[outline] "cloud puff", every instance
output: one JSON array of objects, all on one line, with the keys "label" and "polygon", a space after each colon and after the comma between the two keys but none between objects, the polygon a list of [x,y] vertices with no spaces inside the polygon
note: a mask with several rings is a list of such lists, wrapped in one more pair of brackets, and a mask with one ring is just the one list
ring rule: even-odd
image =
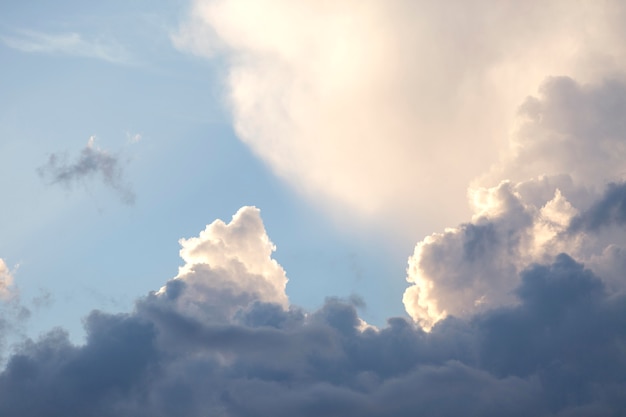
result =
[{"label": "cloud puff", "polygon": [[[410,260],[407,280],[413,284],[405,293],[404,302],[408,313],[426,328],[447,315],[468,316],[484,309],[514,303],[513,289],[519,285],[519,272],[531,262],[542,262],[562,251],[587,264],[615,290],[626,288],[626,283],[618,266],[624,265],[626,241],[623,236],[626,173],[622,164],[626,157],[626,133],[622,115],[626,107],[626,84],[614,78],[591,84],[581,84],[568,77],[554,77],[546,81],[538,97],[528,97],[520,108],[519,122],[510,153],[481,178],[475,181],[469,192],[474,214],[470,222],[430,236],[418,243]],[[495,186],[482,186],[503,177],[512,179]]]},{"label": "cloud puff", "polygon": [[11,287],[13,284],[13,277],[12,273],[9,269],[4,260],[0,258],[0,299],[6,299],[10,297],[11,291]]},{"label": "cloud puff", "polygon": [[413,255],[409,260],[407,280],[414,284],[405,291],[403,300],[408,313],[426,329],[449,314],[466,317],[488,308],[515,303],[513,289],[519,285],[519,272],[533,261],[542,261],[562,251],[576,250],[577,241],[575,237],[567,238],[563,235],[577,211],[563,195],[558,187],[553,186],[548,198],[530,204],[525,193],[546,186],[542,181],[522,183],[514,185],[507,181],[495,187],[474,190],[475,217],[472,221],[439,233],[432,234],[417,244]]},{"label": "cloud puff", "polygon": [[[625,67],[626,55],[623,27],[624,8],[622,2],[610,1],[599,3],[556,1],[549,4],[501,2],[497,5],[490,1],[441,3],[422,1],[348,1],[335,2],[267,0],[194,0],[188,17],[172,40],[179,48],[208,58],[221,53],[228,62],[227,82],[236,131],[243,141],[298,190],[338,212],[345,210],[351,218],[365,217],[397,226],[398,233],[429,233],[421,219],[438,228],[463,220],[467,214],[465,192],[469,180],[478,176],[508,150],[508,136],[520,102],[535,91],[547,76],[566,75],[585,82],[616,74]],[[589,94],[583,90],[573,94]]]},{"label": "cloud puff", "polygon": [[[607,181],[620,181],[626,177],[623,161],[626,156],[626,123],[622,117],[626,110],[626,84],[621,76],[583,83],[569,77],[550,77],[544,81],[538,95],[527,97],[519,108],[517,124],[508,155],[483,182],[498,180],[504,177],[514,181],[521,181],[542,175],[549,176],[569,174],[575,183],[582,186],[603,188]],[[621,70],[626,71],[626,66]]]},{"label": "cloud puff", "polygon": [[30,53],[63,54],[98,59],[114,63],[130,63],[130,58],[128,52],[120,45],[109,41],[105,41],[101,39],[89,40],[84,39],[82,35],[75,33],[51,34],[33,31],[21,31],[13,35],[4,35],[0,36],[0,40],[7,46],[11,48]]},{"label": "cloud puff", "polygon": [[209,319],[218,318],[222,321],[228,321],[239,311],[258,301],[277,304],[285,308],[289,305],[285,289],[288,280],[284,270],[271,256],[275,248],[267,235],[258,209],[254,207],[242,207],[233,217],[230,223],[226,224],[220,220],[211,223],[197,237],[179,240],[182,247],[180,254],[185,263],[181,268],[177,277],[161,290],[163,296],[175,299],[179,311],[186,311],[191,316]]},{"label": "cloud puff", "polygon": [[60,155],[55,153],[50,155],[47,163],[38,169],[38,172],[41,177],[48,180],[50,184],[60,184],[69,187],[76,183],[80,182],[93,177],[99,174],[105,185],[115,190],[124,204],[133,204],[135,200],[135,195],[131,188],[124,182],[123,173],[123,169],[118,156],[112,154],[95,146],[95,136],[91,136],[86,146],[82,149],[79,157],[73,162],[69,162],[65,155]]},{"label": "cloud puff", "polygon": [[[595,274],[563,253],[542,264],[534,264],[523,270],[514,293],[516,305],[488,309],[467,319],[447,318],[437,323],[429,334],[402,318],[391,318],[383,329],[364,329],[353,305],[331,298],[319,310],[308,313],[261,289],[271,281],[278,291],[284,283],[277,265],[267,259],[272,249],[255,208],[241,208],[229,225],[217,221],[195,238],[181,241],[186,264],[177,278],[169,281],[165,289],[139,299],[132,313],[112,314],[93,311],[84,322],[88,337],[84,346],[71,345],[65,332],[58,329],[17,347],[0,374],[0,414],[27,417],[73,415],[199,416],[214,415],[234,417],[257,416],[411,416],[418,410],[429,415],[530,416],[615,415],[626,407],[624,397],[626,364],[623,347],[626,336],[626,296],[611,293]],[[199,263],[209,267],[211,274],[189,276]],[[190,314],[189,303],[203,308],[203,314]],[[231,315],[222,312],[231,303],[238,313]],[[225,291],[226,281],[237,290]],[[249,293],[242,303],[241,291]],[[275,297],[279,304],[267,300]]]}]

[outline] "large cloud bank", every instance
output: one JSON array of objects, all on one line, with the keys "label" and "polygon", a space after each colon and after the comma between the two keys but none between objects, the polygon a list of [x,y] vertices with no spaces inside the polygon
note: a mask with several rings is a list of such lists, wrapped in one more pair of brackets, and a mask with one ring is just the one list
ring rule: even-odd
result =
[{"label": "large cloud bank", "polygon": [[[516,304],[488,309],[467,319],[448,317],[435,325],[429,333],[403,318],[392,318],[382,330],[364,326],[352,304],[330,298],[318,311],[306,312],[286,302],[284,270],[270,257],[273,247],[266,234],[257,209],[244,206],[228,225],[217,220],[197,237],[182,241],[181,254],[186,262],[179,274],[160,290],[138,300],[134,312],[117,315],[93,311],[85,320],[87,343],[73,346],[60,328],[17,347],[0,376],[0,414],[22,416],[230,416],[405,416],[419,414],[438,416],[474,415],[479,416],[614,416],[626,409],[626,295],[613,290],[598,276],[566,254],[555,255],[542,264],[531,264],[522,270],[511,296]],[[615,226],[624,223],[625,185],[617,185],[588,212],[570,223],[574,228],[595,229],[594,211],[608,209],[616,215],[605,222]]]},{"label": "large cloud bank", "polygon": [[471,219],[420,240],[409,260],[408,286],[403,299],[409,318],[392,318],[379,330],[365,324],[349,302],[331,298],[317,311],[308,312],[288,302],[286,273],[272,257],[273,247],[256,208],[244,206],[228,224],[216,220],[196,237],[181,240],[183,267],[163,288],[138,300],[133,312],[115,315],[94,311],[86,320],[87,342],[74,346],[60,329],[18,346],[0,375],[0,415],[39,416],[328,416],[620,416],[626,408],[626,131],[626,82],[622,4],[615,2],[505,2],[347,1],[343,2],[233,1],[195,1],[189,20],[175,37],[178,45],[201,55],[226,54],[230,102],[238,135],[280,174],[310,196],[321,196],[331,206],[362,216],[386,213],[402,224],[414,222],[437,227],[457,214],[469,194]]},{"label": "large cloud bank", "polygon": [[[626,83],[615,79],[589,84],[581,84],[568,77],[553,77],[544,82],[539,97],[528,97],[520,108],[519,121],[511,154],[469,188],[475,216],[470,222],[429,236],[417,244],[414,255],[409,260],[408,280],[413,284],[404,294],[406,310],[417,321],[427,328],[448,314],[459,316],[470,315],[484,309],[516,302],[513,291],[519,284],[519,274],[530,262],[543,262],[561,252],[565,252],[603,276],[614,289],[625,289],[626,280],[622,273],[625,245],[624,230],[619,227],[624,223],[624,186],[622,181],[626,178]],[[503,177],[509,179],[494,186],[482,186]]]},{"label": "large cloud bank", "polygon": [[362,218],[395,227],[394,231],[425,234],[433,232],[424,225],[439,228],[462,221],[468,212],[464,194],[469,180],[478,176],[509,150],[508,134],[516,119],[517,108],[549,76],[569,76],[584,83],[620,73],[626,66],[626,48],[623,27],[625,9],[621,1],[552,1],[548,2],[482,1],[441,2],[414,0],[382,1],[194,0],[187,20],[173,38],[177,47],[205,57],[223,56],[226,60],[226,84],[237,135],[286,180],[314,201],[330,208],[330,213],[349,212],[343,219]]},{"label": "large cloud bank", "polygon": [[[533,262],[544,262],[563,251],[607,278],[618,288],[620,279],[606,262],[620,263],[624,238],[604,232],[590,236],[586,228],[574,224],[589,224],[591,203],[598,201],[609,184],[626,180],[626,136],[626,36],[623,25],[626,9],[619,1],[582,1],[520,2],[345,1],[337,2],[266,0],[194,0],[186,21],[172,39],[179,48],[206,57],[223,56],[226,62],[226,84],[235,127],[240,138],[297,189],[330,207],[332,213],[348,212],[351,219],[367,218],[369,223],[383,223],[399,233],[415,233],[419,241],[410,259],[404,303],[408,314],[426,330],[448,315],[468,317],[489,308],[516,304],[514,289],[520,285],[520,272]],[[467,219],[461,226],[444,228]],[[587,219],[572,223],[576,215]]]}]

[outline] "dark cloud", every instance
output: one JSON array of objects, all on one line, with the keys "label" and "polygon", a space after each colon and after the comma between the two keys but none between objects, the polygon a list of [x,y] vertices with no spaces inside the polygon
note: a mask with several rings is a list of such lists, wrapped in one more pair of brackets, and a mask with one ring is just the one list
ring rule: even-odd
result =
[{"label": "dark cloud", "polygon": [[626,221],[626,183],[610,183],[607,188],[603,196],[597,201],[587,210],[573,219],[569,228],[570,232],[574,233],[582,231],[594,231],[612,225],[623,225]]},{"label": "dark cloud", "polygon": [[72,345],[64,332],[56,329],[37,341],[29,341],[17,349],[0,376],[0,415],[39,416],[175,416],[347,416],[412,416],[418,414],[433,416],[532,416],[620,415],[626,407],[626,297],[609,293],[599,279],[591,272],[566,255],[559,255],[551,264],[531,266],[522,273],[521,284],[516,291],[518,305],[489,310],[470,319],[446,318],[427,333],[402,318],[391,319],[383,330],[361,329],[361,322],[352,303],[330,298],[322,308],[309,314],[293,306],[286,310],[277,304],[257,302],[240,311],[236,317],[220,322],[208,321],[178,311],[176,301],[194,289],[178,280],[171,281],[164,290],[139,300],[133,313],[116,315],[94,312],[86,319],[87,341],[83,346]]},{"label": "dark cloud", "polygon": [[56,154],[51,154],[46,164],[38,169],[38,172],[41,177],[48,180],[50,184],[61,184],[69,187],[77,183],[96,176],[100,176],[104,184],[116,191],[116,192],[124,204],[133,204],[135,200],[135,195],[131,188],[125,183],[123,176],[123,169],[118,156],[109,153],[95,146],[94,143],[95,138],[92,136],[87,144],[82,150],[78,158],[72,162],[67,160],[66,155]]}]

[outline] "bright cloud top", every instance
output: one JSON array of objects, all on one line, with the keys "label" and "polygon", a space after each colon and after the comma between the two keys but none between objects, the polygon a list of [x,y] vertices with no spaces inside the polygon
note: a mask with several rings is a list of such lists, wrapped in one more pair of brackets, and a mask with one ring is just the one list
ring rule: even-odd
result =
[{"label": "bright cloud top", "polygon": [[[447,315],[468,316],[495,306],[511,304],[515,301],[514,289],[519,285],[519,272],[533,262],[543,262],[561,252],[565,252],[590,266],[615,289],[625,289],[624,277],[614,275],[623,263],[626,240],[621,229],[604,230],[603,226],[624,224],[623,182],[626,178],[626,130],[623,116],[626,109],[626,84],[616,79],[582,85],[567,77],[550,78],[544,85],[540,97],[529,97],[520,109],[520,124],[514,137],[512,153],[500,164],[496,166],[469,190],[475,214],[471,222],[432,235],[417,244],[414,255],[409,260],[408,281],[415,284],[405,291],[404,302],[408,313],[427,329]],[[502,176],[514,179],[493,187],[479,186]]]},{"label": "bright cloud top", "polygon": [[222,52],[229,62],[227,80],[235,127],[240,137],[279,174],[299,190],[337,211],[347,210],[354,216],[384,218],[406,233],[430,233],[419,220],[427,217],[430,226],[442,227],[466,214],[465,190],[470,179],[479,176],[508,149],[507,139],[518,107],[527,95],[534,93],[547,75],[569,75],[583,81],[614,74],[622,68],[626,57],[621,24],[624,8],[620,2],[498,2],[496,6],[492,1],[441,3],[425,1],[347,1],[337,2],[265,0],[261,1],[195,0],[188,19],[173,39],[178,47],[208,57]]},{"label": "bright cloud top", "polygon": [[[209,225],[197,237],[179,240],[182,247],[180,254],[185,263],[181,268],[176,279],[191,289],[177,299],[181,310],[186,310],[193,316],[231,319],[239,311],[258,301],[276,304],[288,308],[288,300],[285,289],[288,280],[284,270],[271,256],[275,248],[267,235],[258,209],[254,207],[242,207],[233,217],[230,223],[226,224],[222,220],[217,220]],[[169,286],[164,287],[160,292],[165,293],[174,291],[179,282],[171,282]]]},{"label": "bright cloud top", "polygon": [[[413,415],[417,409],[429,415],[536,416],[616,415],[626,407],[623,344],[626,339],[626,301],[624,293],[611,291],[598,276],[563,253],[544,262],[523,267],[511,292],[515,305],[487,309],[466,319],[448,318],[436,324],[429,333],[401,318],[391,318],[383,329],[364,328],[353,305],[331,298],[318,310],[308,313],[295,306],[285,306],[283,269],[269,258],[272,249],[256,208],[243,207],[228,225],[216,220],[196,238],[181,240],[186,266],[162,290],[139,299],[132,313],[112,314],[94,311],[84,320],[88,338],[82,346],[73,345],[60,328],[17,346],[0,375],[0,414],[25,416],[91,415],[178,416],[279,417],[296,415],[306,417],[359,415],[375,417]],[[610,220],[624,225],[624,206],[615,202],[626,199],[624,183],[595,204],[593,210],[621,212]],[[514,188],[508,183],[490,191],[502,200],[513,200]],[[473,232],[475,261],[481,257],[481,232]],[[545,211],[546,215],[565,204],[557,194]],[[494,234],[513,223],[499,219],[493,227]],[[485,272],[495,274],[511,272],[487,265]],[[502,218],[515,211],[515,204],[506,203]],[[601,226],[583,222],[585,230],[592,234]]]},{"label": "bright cloud top", "polygon": [[0,258],[0,299],[5,300],[9,299],[11,295],[11,288],[13,284],[13,277],[12,273],[6,264],[4,260]]}]

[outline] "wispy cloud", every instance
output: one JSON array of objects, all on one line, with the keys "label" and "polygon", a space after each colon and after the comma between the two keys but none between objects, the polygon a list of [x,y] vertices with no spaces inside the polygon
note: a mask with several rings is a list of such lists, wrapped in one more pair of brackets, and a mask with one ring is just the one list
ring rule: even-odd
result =
[{"label": "wispy cloud", "polygon": [[66,156],[62,154],[54,153],[50,155],[47,163],[38,169],[40,177],[49,179],[50,184],[62,184],[66,186],[70,186],[76,183],[95,176],[99,174],[104,184],[116,191],[125,204],[133,204],[135,200],[135,195],[131,188],[126,184],[123,178],[123,168],[120,163],[119,157],[99,148],[95,146],[95,136],[91,136],[87,144],[82,150],[79,157],[73,162],[68,162]]},{"label": "wispy cloud", "polygon": [[0,40],[8,47],[29,53],[63,54],[98,59],[113,63],[126,64],[131,62],[130,55],[125,47],[111,40],[99,38],[91,39],[86,39],[80,34],[75,32],[54,34],[26,30],[22,30],[12,35],[1,35]]}]

